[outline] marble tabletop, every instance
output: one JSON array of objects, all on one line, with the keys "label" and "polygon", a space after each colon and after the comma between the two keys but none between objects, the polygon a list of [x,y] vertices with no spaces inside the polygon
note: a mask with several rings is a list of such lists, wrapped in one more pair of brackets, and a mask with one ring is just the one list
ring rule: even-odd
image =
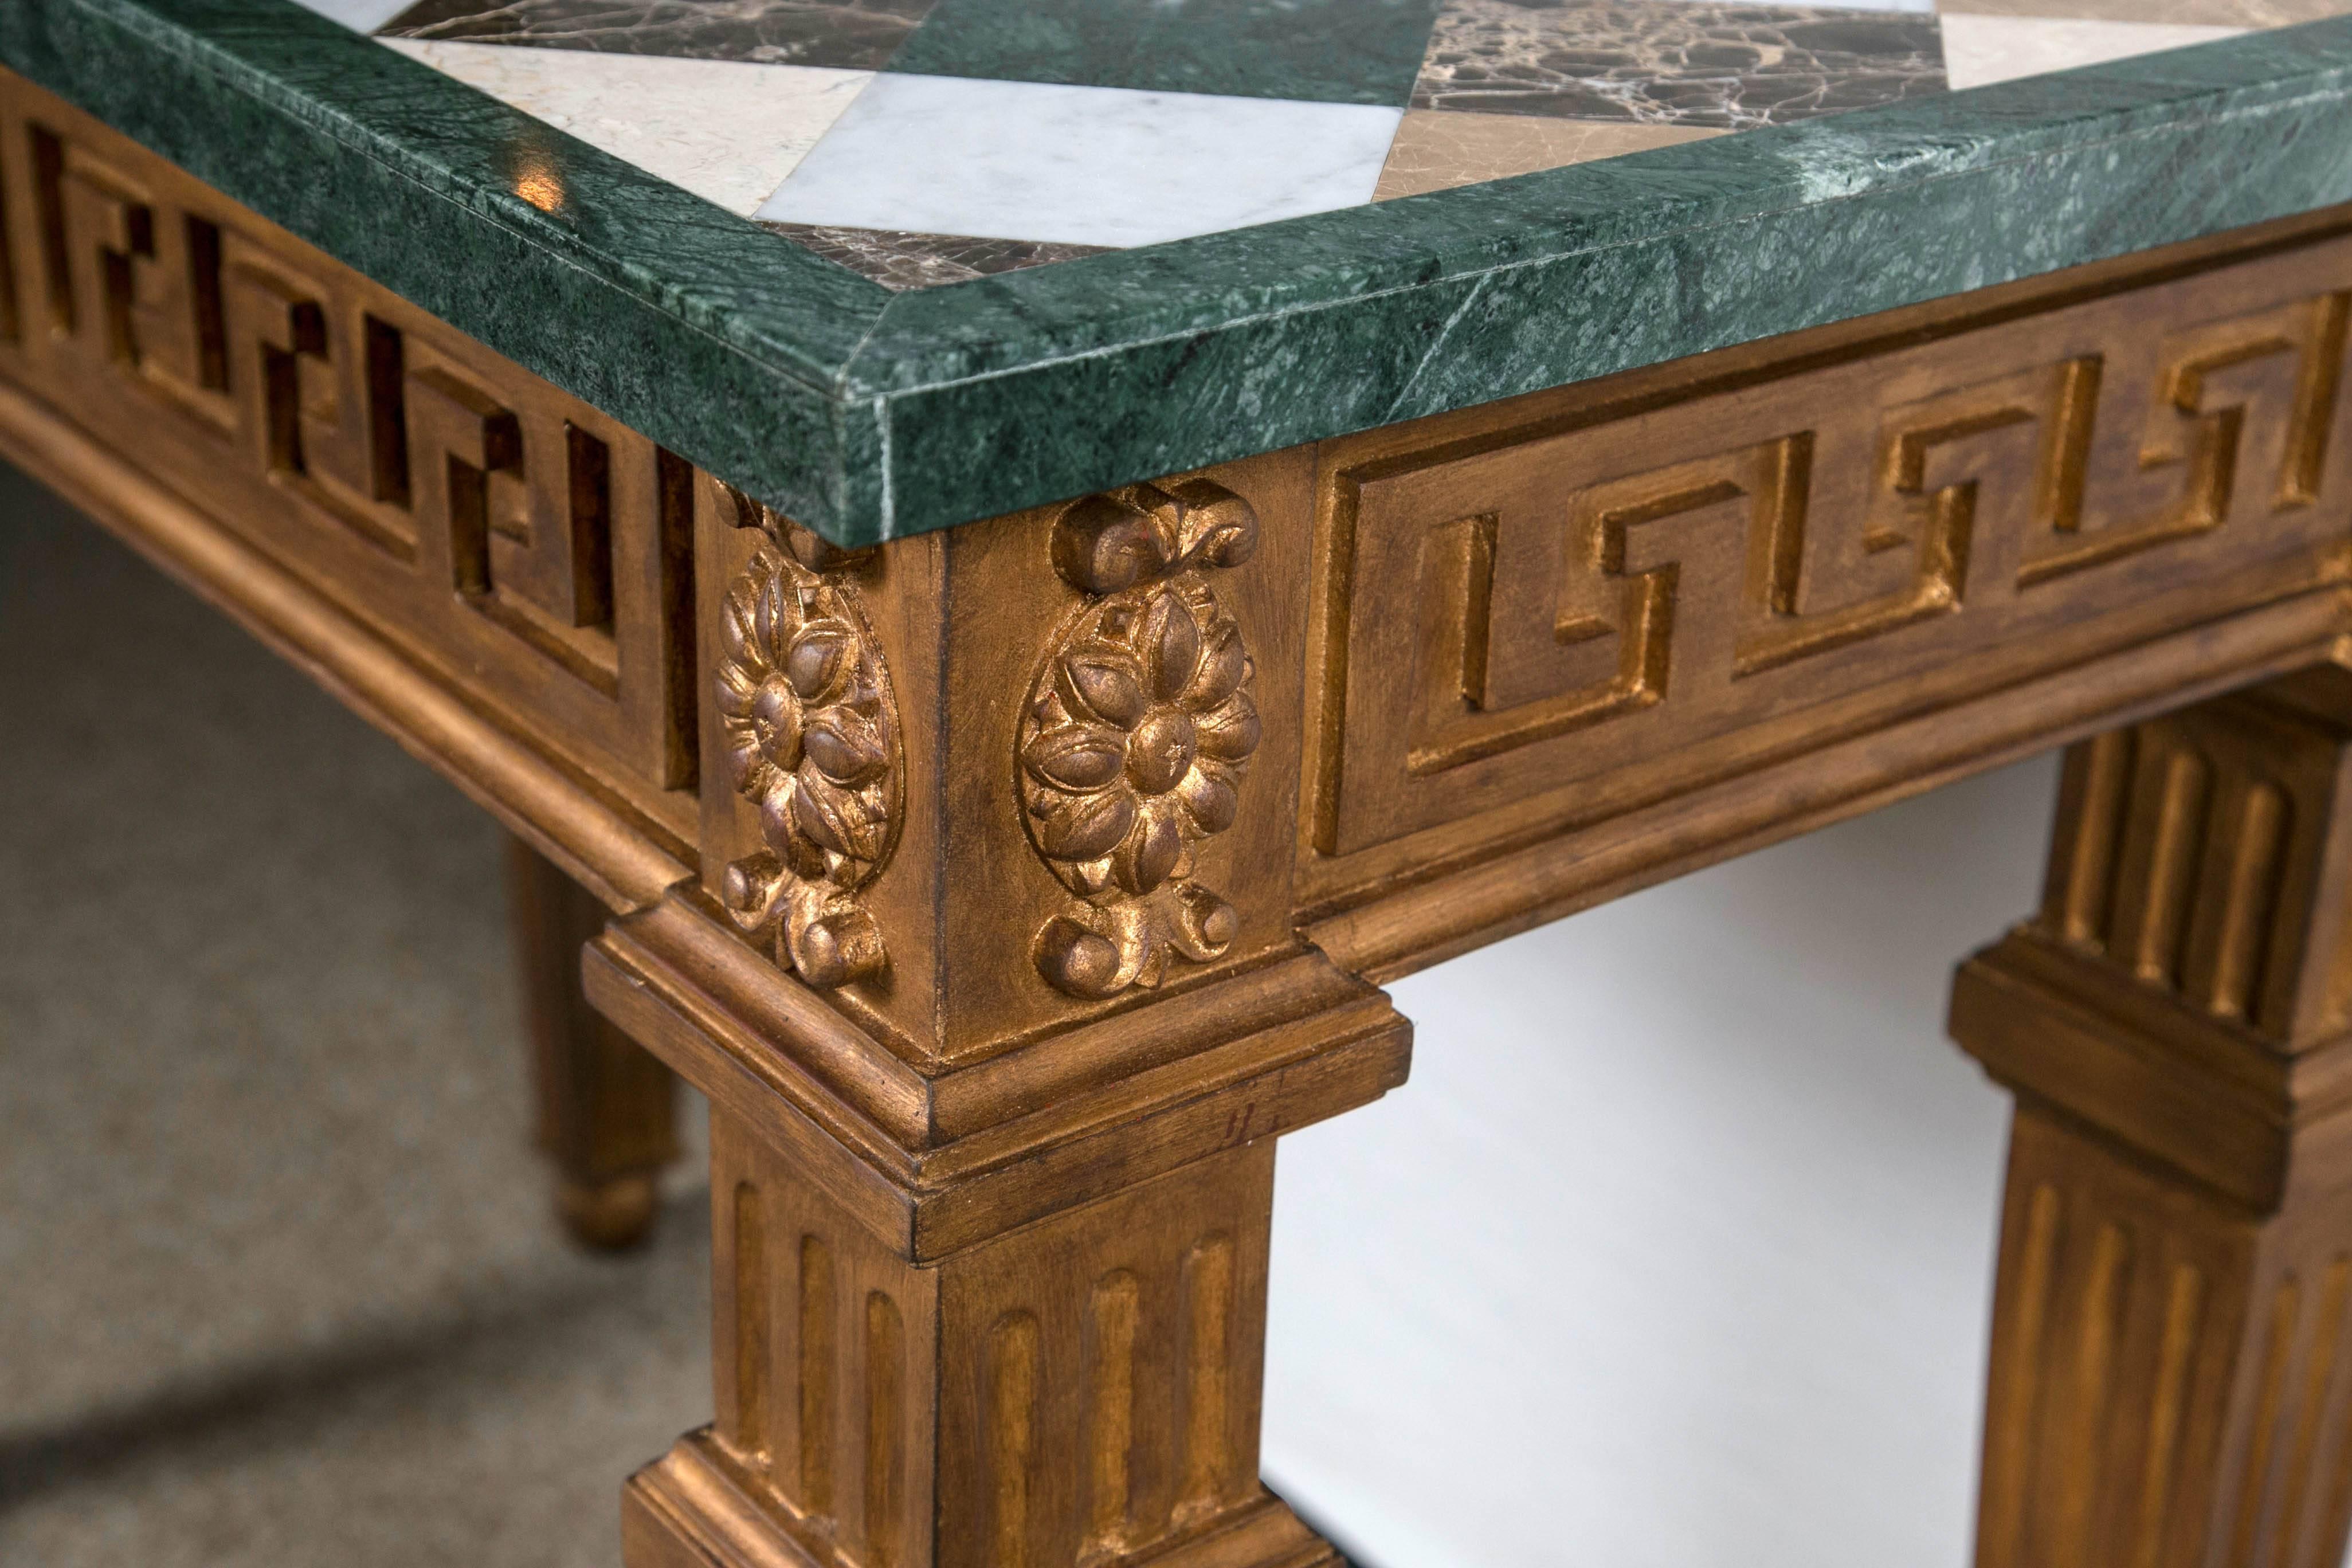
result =
[{"label": "marble tabletop", "polygon": [[0,58],[473,335],[845,542],[864,542],[1869,312],[2352,198],[2352,0],[1901,0],[1764,6],[1714,0],[14,0],[0,11]]}]

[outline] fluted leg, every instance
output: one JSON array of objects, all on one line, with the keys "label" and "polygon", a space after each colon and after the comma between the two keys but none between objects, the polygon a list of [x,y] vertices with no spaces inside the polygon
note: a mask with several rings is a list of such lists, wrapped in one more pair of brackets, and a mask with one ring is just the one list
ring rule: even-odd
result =
[{"label": "fluted leg", "polygon": [[[763,960],[670,909],[624,921],[589,953],[589,994],[691,1080],[712,1086],[714,1420],[634,1477],[623,1495],[624,1556],[635,1568],[1333,1568],[1336,1553],[1258,1481],[1258,1437],[1276,1141],[1279,1133],[1366,1102],[1403,1079],[1409,1031],[1381,995],[1308,954],[1061,1036],[1057,1071],[1091,1060],[1112,1067],[1181,1028],[1213,1032],[1165,1080],[1123,1074],[1039,1110],[1034,1063],[1001,1057],[931,1080],[926,1100],[821,1094],[779,1064],[768,1071],[735,1035]],[[814,1005],[766,1016],[780,1043],[846,1053],[859,1047],[830,1012]],[[921,1146],[909,1159],[858,1107],[907,1125]],[[907,1120],[908,1110],[972,1129],[960,1139]]]},{"label": "fluted leg", "polygon": [[753,1560],[744,1542],[779,1533],[811,1562],[936,1568],[1046,1568],[1141,1561],[1252,1568],[1314,1568],[1337,1559],[1257,1483],[1256,1449],[1274,1142],[1253,1143],[924,1267],[905,1261],[722,1116],[714,1146],[716,1424],[635,1479],[625,1498],[625,1544],[636,1567]]},{"label": "fluted leg", "polygon": [[514,945],[525,1003],[537,1105],[536,1142],[556,1167],[558,1212],[576,1239],[592,1247],[614,1248],[635,1245],[648,1234],[656,1207],[656,1175],[677,1153],[675,1077],[667,1068],[590,1006],[581,989],[582,946],[600,931],[608,915],[602,905],[520,839],[509,838],[506,863]]},{"label": "fluted leg", "polygon": [[2045,902],[2038,917],[1963,967],[1954,994],[1954,1035],[2018,1096],[1999,1266],[1978,1552],[1981,1568],[2338,1568],[2352,1525],[2352,1045],[2345,1037],[2352,965],[2346,880],[2352,868],[2352,680],[2332,670],[2292,679],[2099,738],[2069,754]]}]

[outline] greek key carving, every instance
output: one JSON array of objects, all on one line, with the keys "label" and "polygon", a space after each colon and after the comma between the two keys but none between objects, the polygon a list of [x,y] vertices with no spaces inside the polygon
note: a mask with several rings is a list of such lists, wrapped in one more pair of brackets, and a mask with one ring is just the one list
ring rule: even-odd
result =
[{"label": "greek key carving", "polygon": [[2351,403],[2341,396],[2352,298],[2300,258],[2067,306],[2038,316],[1601,419],[1402,448],[1395,437],[1367,437],[1332,466],[1324,748],[1311,788],[1318,848],[1346,857],[1420,831],[1659,767],[1696,768],[1700,752],[1830,703],[1914,689],[1957,667],[2140,605],[2177,584],[2254,567],[2340,532]]},{"label": "greek key carving", "polygon": [[831,987],[879,974],[887,959],[879,925],[855,897],[887,861],[904,819],[901,731],[887,669],[850,583],[832,569],[842,558],[832,547],[734,491],[737,511],[769,535],[729,588],[720,622],[723,648],[714,690],[732,787],[758,806],[764,852],[729,864],[721,899],[741,930],[775,942],[777,956],[814,986]]},{"label": "greek key carving", "polygon": [[1208,584],[1205,570],[1242,564],[1255,549],[1257,520],[1246,502],[1221,487],[1196,479],[1165,487],[1134,486],[1073,504],[1056,522],[1052,556],[1063,578],[1092,598],[1055,640],[1034,679],[1020,731],[1018,775],[1024,821],[1036,851],[1077,901],[1040,930],[1034,956],[1048,983],[1071,994],[1094,999],[1160,982],[1172,953],[1198,963],[1222,955],[1237,933],[1234,906],[1192,879],[1194,846],[1232,826],[1246,766],[1261,738],[1250,658],[1237,625]]},{"label": "greek key carving", "polygon": [[689,830],[696,778],[690,466],[586,405],[471,342],[358,274],[267,226],[159,159],[16,83],[0,107],[16,244],[0,275],[0,343],[8,341],[11,297],[22,310],[9,371],[89,430],[133,432],[131,458],[179,479],[248,539],[415,648],[427,648],[453,684],[530,722],[678,833]]}]

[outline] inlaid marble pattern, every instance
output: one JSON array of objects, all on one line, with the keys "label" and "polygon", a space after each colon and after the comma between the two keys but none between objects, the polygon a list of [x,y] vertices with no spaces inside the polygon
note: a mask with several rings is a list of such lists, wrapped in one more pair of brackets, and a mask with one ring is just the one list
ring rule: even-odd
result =
[{"label": "inlaid marble pattern", "polygon": [[830,226],[794,225],[763,220],[760,226],[896,291],[929,288],[1088,256],[1105,254],[1117,247],[1034,243],[969,237],[919,234]]},{"label": "inlaid marble pattern", "polygon": [[303,0],[433,66],[892,290],[936,288],[1084,256],[1516,176],[2352,12],[2352,0],[1821,0],[1780,6],[1719,0],[418,0],[384,22],[401,0]]},{"label": "inlaid marble pattern", "polygon": [[1900,100],[1945,89],[1941,53],[1935,19],[1910,15],[1708,4],[1673,0],[1447,0],[1413,96],[1415,109],[1544,115],[1677,125],[1748,128]]},{"label": "inlaid marble pattern", "polygon": [[913,32],[930,7],[930,0],[420,0],[382,29],[386,36],[654,56],[870,69],[881,66]]}]

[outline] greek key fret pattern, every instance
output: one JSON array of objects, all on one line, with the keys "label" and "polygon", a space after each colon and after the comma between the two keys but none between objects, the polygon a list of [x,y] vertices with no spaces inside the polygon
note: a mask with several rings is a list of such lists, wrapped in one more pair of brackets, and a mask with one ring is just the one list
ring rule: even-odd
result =
[{"label": "greek key fret pattern", "polygon": [[1682,399],[1615,418],[1600,404],[1537,426],[1412,450],[1393,434],[1332,445],[1325,706],[1329,716],[1311,811],[1317,847],[1337,856],[1664,762],[1694,776],[1737,746],[1753,756],[1764,730],[1802,740],[1807,721],[1905,683],[1945,679],[2035,634],[2142,608],[2160,595],[2300,554],[2314,563],[2345,534],[2345,437],[2346,243],[2335,239],[2294,252]]},{"label": "greek key fret pattern", "polygon": [[659,816],[690,828],[695,766],[690,563],[692,471],[688,465],[224,200],[169,165],[13,79],[0,85],[0,367],[44,401],[92,430],[137,433],[130,456],[202,491],[205,510],[493,703],[512,709]]}]

